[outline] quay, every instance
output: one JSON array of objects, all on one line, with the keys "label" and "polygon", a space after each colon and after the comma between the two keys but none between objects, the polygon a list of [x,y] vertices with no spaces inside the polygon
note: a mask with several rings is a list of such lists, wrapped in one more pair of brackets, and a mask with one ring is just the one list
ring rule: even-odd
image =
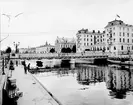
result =
[{"label": "quay", "polygon": [[[0,82],[1,84],[0,83],[1,88],[0,93],[1,93],[0,100],[0,105],[8,105],[10,103],[10,105],[62,105],[53,95],[52,93],[51,93],[43,86],[42,85],[33,75],[28,72],[27,73],[27,74],[24,73],[24,69],[22,65],[18,65],[20,66],[15,66],[15,70],[12,71],[12,73],[6,68],[5,70],[9,71],[5,73],[4,77],[2,76],[0,76],[0,80],[1,80]],[[17,99],[16,102],[18,104],[11,103],[15,101],[12,101],[10,102],[10,99],[6,97],[8,96],[5,91],[7,91],[5,87],[5,83],[7,86],[7,80],[5,80],[5,78],[7,79],[9,78],[13,78],[11,79],[16,80],[16,85],[20,93],[21,92],[22,92],[22,96]],[[2,83],[1,81],[3,81]],[[4,89],[4,93],[3,91]]]}]

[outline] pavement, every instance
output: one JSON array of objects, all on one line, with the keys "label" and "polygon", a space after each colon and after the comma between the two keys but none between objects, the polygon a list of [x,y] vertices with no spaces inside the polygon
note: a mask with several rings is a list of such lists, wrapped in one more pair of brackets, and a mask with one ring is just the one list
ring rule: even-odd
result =
[{"label": "pavement", "polygon": [[24,73],[24,69],[23,66],[19,65],[18,67],[15,67],[15,69],[12,73],[12,78],[16,79],[17,88],[18,87],[20,92],[24,92],[23,93],[22,97],[18,97],[20,98],[17,100],[17,105],[59,105],[59,104],[45,89],[41,86],[39,82],[37,82],[33,76],[31,76],[33,75],[27,72],[27,74]]}]

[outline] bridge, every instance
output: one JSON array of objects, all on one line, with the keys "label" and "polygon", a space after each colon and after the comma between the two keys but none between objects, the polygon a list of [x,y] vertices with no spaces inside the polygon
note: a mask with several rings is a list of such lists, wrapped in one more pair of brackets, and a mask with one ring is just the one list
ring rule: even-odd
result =
[{"label": "bridge", "polygon": [[86,58],[90,59],[88,58],[93,59],[91,58],[95,59],[96,58],[97,59],[106,58],[109,56],[107,54],[99,53],[88,53],[90,54],[83,53],[85,54],[77,53],[58,53],[60,54],[56,53],[46,53],[42,54],[38,53],[40,54],[37,53],[35,54],[18,54],[17,57],[15,57],[11,56],[12,60],[13,58],[26,59],[73,59],[77,58],[82,59],[82,58]]}]

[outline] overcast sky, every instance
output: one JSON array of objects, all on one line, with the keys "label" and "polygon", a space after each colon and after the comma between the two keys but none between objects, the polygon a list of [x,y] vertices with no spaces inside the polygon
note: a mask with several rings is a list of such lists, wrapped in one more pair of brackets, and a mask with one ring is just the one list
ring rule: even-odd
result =
[{"label": "overcast sky", "polygon": [[[9,22],[7,17],[3,15],[1,15],[1,31],[2,35],[1,36],[2,38],[6,37],[9,32],[9,37],[3,41],[2,42],[2,48],[4,49],[8,46],[14,47],[13,46],[13,42],[20,42],[20,46],[18,47],[30,47],[42,45],[47,41],[53,45],[57,36],[62,37],[66,37],[70,38],[72,37],[76,37],[76,35],[77,31],[83,28],[86,28],[90,30],[98,30],[103,31],[108,22],[114,20],[117,14],[119,15],[121,20],[128,24],[132,24],[133,26],[133,17],[132,13],[133,7],[133,1],[131,0],[0,0],[0,8],[1,14],[5,14],[10,15],[11,20],[10,23],[10,27],[8,27]],[[15,18],[14,16],[15,16],[20,13],[24,13]]]}]

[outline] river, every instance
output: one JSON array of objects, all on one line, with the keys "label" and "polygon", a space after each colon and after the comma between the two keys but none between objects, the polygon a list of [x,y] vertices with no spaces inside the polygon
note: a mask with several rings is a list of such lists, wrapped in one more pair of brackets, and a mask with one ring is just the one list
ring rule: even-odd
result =
[{"label": "river", "polygon": [[[110,65],[106,66],[101,66],[91,65],[82,64],[78,65],[75,66],[71,65],[70,64],[71,67],[66,68],[54,69],[50,71],[38,73],[33,74],[57,99],[64,105],[133,105],[133,72],[132,68],[131,70],[119,67],[120,66],[114,66]],[[70,68],[73,67],[72,69]]]}]

